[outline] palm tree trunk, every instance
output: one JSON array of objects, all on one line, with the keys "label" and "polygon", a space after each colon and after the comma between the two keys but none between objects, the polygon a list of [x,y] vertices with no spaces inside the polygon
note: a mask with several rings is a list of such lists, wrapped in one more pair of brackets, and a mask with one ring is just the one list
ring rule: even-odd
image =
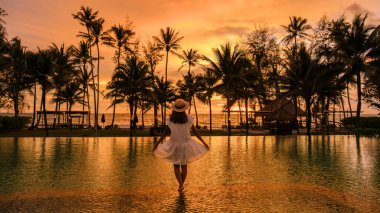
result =
[{"label": "palm tree trunk", "polygon": [[346,118],[345,105],[344,103],[342,94],[341,93],[340,98],[341,104],[343,112],[343,117]]},{"label": "palm tree trunk", "polygon": [[195,95],[194,97],[193,95],[193,100],[195,113],[196,117],[196,127],[198,128],[199,127],[198,116],[196,105]]},{"label": "palm tree trunk", "polygon": [[91,111],[90,104],[89,89],[87,85],[87,103],[89,115],[88,116],[88,124],[90,128],[91,126],[91,112],[90,114]]},{"label": "palm tree trunk", "polygon": [[[86,92],[84,92],[83,93],[83,98],[82,102],[83,101],[82,105],[82,109],[83,113],[85,109],[85,98],[86,94],[85,96]],[[84,114],[82,116],[82,126],[84,123]],[[85,91],[85,87],[84,90]]]},{"label": "palm tree trunk", "polygon": [[49,136],[48,127],[47,121],[46,106],[46,93],[43,88],[42,95],[42,100],[43,112],[44,116],[45,130],[45,136],[47,137]]},{"label": "palm tree trunk", "polygon": [[142,106],[141,109],[141,123],[142,127],[145,127],[144,120],[144,110]]},{"label": "palm tree trunk", "polygon": [[[36,128],[37,126],[38,128],[39,123],[41,119],[41,115],[39,114],[37,118]],[[43,103],[41,98],[40,106],[40,110],[38,111],[42,111],[43,109]]]},{"label": "palm tree trunk", "polygon": [[245,98],[245,115],[246,123],[245,121],[246,131],[246,135],[250,134],[249,133],[249,129],[248,116],[248,98]]},{"label": "palm tree trunk", "polygon": [[231,98],[227,97],[227,124],[228,134],[230,137],[231,133],[231,128],[230,113],[230,99]]},{"label": "palm tree trunk", "polygon": [[324,122],[325,116],[325,100],[323,97],[322,101],[321,106],[322,104],[321,108],[322,112],[320,126],[321,124],[321,131],[322,133],[324,132],[324,128],[325,120]]},{"label": "palm tree trunk", "polygon": [[[134,110],[134,114],[132,115],[134,115],[133,120],[134,120],[134,117],[137,116],[138,102],[138,100],[133,101],[135,102]],[[135,120],[134,123],[134,131],[136,131],[137,127],[137,123],[135,123]]]},{"label": "palm tree trunk", "polygon": [[[113,128],[115,118],[116,106],[116,96],[114,99],[113,111],[112,118],[111,127]],[[117,65],[117,69],[119,68],[120,64],[120,54],[121,48],[122,47],[118,46],[118,50]]]},{"label": "palm tree trunk", "polygon": [[353,117],[351,103],[350,95],[349,90],[349,85],[348,82],[346,88],[347,94],[347,98],[350,112],[350,116]]},{"label": "palm tree trunk", "polygon": [[56,119],[58,108],[58,100],[56,103],[54,116],[53,125],[53,129],[57,128],[56,127]]},{"label": "palm tree trunk", "polygon": [[18,107],[19,109],[18,104],[18,95],[15,95],[13,98],[14,105],[14,109],[15,117],[18,117],[19,115],[19,111]]},{"label": "palm tree trunk", "polygon": [[97,111],[96,102],[97,104],[96,97],[96,89],[95,82],[94,71],[94,67],[92,61],[92,49],[90,46],[90,52],[89,50],[90,56],[90,61],[91,71],[92,81],[93,89],[94,109],[94,127],[97,128],[96,123],[96,117]]},{"label": "palm tree trunk", "polygon": [[[357,107],[356,116],[357,120],[360,119],[361,107],[361,98],[362,94],[361,89],[361,79],[360,70],[358,70],[356,74],[357,82]],[[354,123],[357,124],[357,122]]]},{"label": "palm tree trunk", "polygon": [[242,121],[243,117],[242,119],[241,105],[240,99],[238,99],[238,104],[239,112],[239,116],[240,122],[239,122],[241,126],[243,122],[242,123],[243,119]]},{"label": "palm tree trunk", "polygon": [[293,97],[295,98],[292,100],[294,100],[295,114],[295,118],[296,124],[297,134],[299,134],[299,130],[298,117],[297,119],[298,115],[298,111],[297,102],[297,97]]},{"label": "palm tree trunk", "polygon": [[134,104],[133,101],[129,101],[130,113],[130,136],[133,136],[133,108]]},{"label": "palm tree trunk", "polygon": [[325,118],[326,126],[327,133],[329,136],[330,131],[329,133],[330,130],[329,125],[329,109],[330,99],[328,96],[326,104],[326,120]]},{"label": "palm tree trunk", "polygon": [[36,99],[37,95],[36,97],[37,86],[35,85],[37,85],[35,81],[34,85],[33,102],[33,112],[32,123],[30,127],[31,131],[34,128],[35,122],[36,106],[36,102],[37,98]]},{"label": "palm tree trunk", "polygon": [[209,119],[210,125],[209,123],[210,127],[210,134],[212,131],[212,108],[211,103],[212,105],[211,101],[211,97],[209,97]]},{"label": "palm tree trunk", "polygon": [[[58,113],[57,121],[59,125],[61,121],[60,120],[60,115]],[[58,107],[58,111],[61,111],[61,105],[59,102]]]},{"label": "palm tree trunk", "polygon": [[[166,51],[166,57],[165,72],[165,83],[167,83],[167,76],[168,60],[168,52],[170,51]],[[163,120],[163,124],[166,125],[166,106],[164,110]],[[166,103],[166,93],[165,95],[165,105]]]},{"label": "palm tree trunk", "polygon": [[160,104],[161,108],[161,124],[164,125],[164,112],[162,111],[164,111],[163,107],[164,108],[163,104]]},{"label": "palm tree trunk", "polygon": [[100,86],[100,76],[99,78],[100,71],[99,73],[100,69],[100,55],[99,46],[98,42],[96,43],[97,49],[97,54],[98,58],[97,63],[97,96],[96,113],[95,119],[96,127],[96,131],[98,128],[98,122],[99,106],[99,102]]},{"label": "palm tree trunk", "polygon": [[311,125],[311,99],[310,97],[306,97],[305,100],[307,117],[306,115],[306,123],[307,135],[311,136],[310,135]]}]

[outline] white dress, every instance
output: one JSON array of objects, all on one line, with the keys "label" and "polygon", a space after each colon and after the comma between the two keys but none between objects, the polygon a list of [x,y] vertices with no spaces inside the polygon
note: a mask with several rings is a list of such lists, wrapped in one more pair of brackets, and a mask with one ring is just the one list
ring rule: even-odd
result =
[{"label": "white dress", "polygon": [[188,116],[188,122],[184,124],[180,124],[172,123],[168,118],[167,124],[171,131],[170,139],[163,143],[159,145],[155,151],[155,155],[168,161],[172,162],[177,165],[185,165],[198,159],[205,155],[209,151],[204,145],[199,143],[191,137],[190,131],[193,124],[193,120],[192,116]]}]

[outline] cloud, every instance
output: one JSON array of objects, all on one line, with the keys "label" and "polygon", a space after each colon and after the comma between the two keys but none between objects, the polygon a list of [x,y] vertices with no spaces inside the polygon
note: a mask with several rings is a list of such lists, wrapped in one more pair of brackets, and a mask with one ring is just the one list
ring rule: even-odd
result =
[{"label": "cloud", "polygon": [[350,13],[354,15],[361,14],[375,15],[374,14],[374,13],[361,6],[360,4],[354,3],[350,5],[345,9],[345,10]]},{"label": "cloud", "polygon": [[376,25],[380,24],[380,18],[379,14],[374,13],[371,11],[367,9],[359,4],[355,3],[353,3],[345,8],[345,11],[349,13],[351,15],[356,15],[360,14],[364,15],[367,14],[368,16],[368,23],[372,24],[376,24]]},{"label": "cloud", "polygon": [[207,31],[204,33],[208,36],[215,36],[220,37],[232,35],[239,36],[248,33],[250,30],[250,28],[242,26],[231,26],[227,25],[229,26],[224,26],[216,28],[212,30]]}]

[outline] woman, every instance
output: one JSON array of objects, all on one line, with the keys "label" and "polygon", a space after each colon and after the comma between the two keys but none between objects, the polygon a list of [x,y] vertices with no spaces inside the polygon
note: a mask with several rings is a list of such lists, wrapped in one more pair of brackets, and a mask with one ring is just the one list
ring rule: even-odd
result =
[{"label": "woman", "polygon": [[[200,158],[206,154],[209,149],[208,145],[204,141],[194,126],[192,116],[186,114],[186,111],[189,107],[189,103],[181,99],[177,99],[172,105],[173,112],[167,122],[167,125],[162,135],[153,148],[155,154],[159,157],[174,163],[174,172],[179,185],[178,191],[183,191],[183,185],[187,175],[187,164]],[[192,130],[194,134],[202,143],[201,145],[191,137],[190,130]],[[166,142],[162,144],[163,140],[170,134],[170,139]]]}]

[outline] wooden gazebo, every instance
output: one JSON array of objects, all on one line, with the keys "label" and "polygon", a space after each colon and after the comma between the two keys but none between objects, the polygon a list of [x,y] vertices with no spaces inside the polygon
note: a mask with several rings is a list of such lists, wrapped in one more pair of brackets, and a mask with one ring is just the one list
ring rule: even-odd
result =
[{"label": "wooden gazebo", "polygon": [[[89,122],[90,111],[46,111],[47,119],[47,124],[48,128],[63,128],[67,127],[74,128],[82,128],[89,127]],[[41,111],[37,111],[37,118],[38,118],[36,126],[39,127],[43,127],[45,126],[43,117],[45,112]]]}]

